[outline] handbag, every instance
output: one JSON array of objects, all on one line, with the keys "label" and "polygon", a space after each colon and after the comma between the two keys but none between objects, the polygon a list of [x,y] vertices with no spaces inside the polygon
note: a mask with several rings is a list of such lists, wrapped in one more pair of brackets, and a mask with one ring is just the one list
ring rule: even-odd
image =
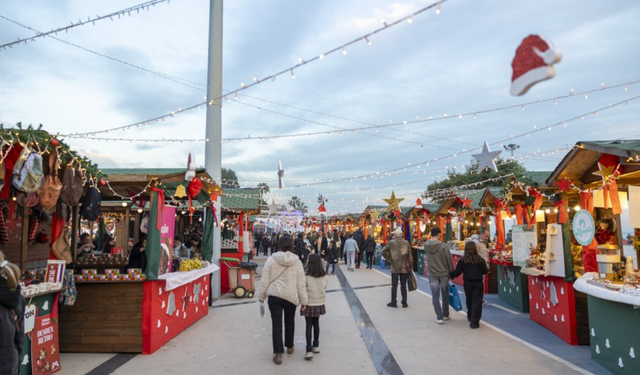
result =
[{"label": "handbag", "polygon": [[40,203],[45,210],[52,210],[56,205],[62,189],[62,185],[58,177],[57,156],[57,152],[55,148],[49,153],[49,174],[45,178],[44,185],[40,193]]},{"label": "handbag", "polygon": [[413,291],[417,290],[417,279],[413,271],[410,266],[409,261],[409,259],[407,259],[407,268],[408,274],[407,281],[408,289],[409,291]]},{"label": "handbag", "polygon": [[65,225],[62,229],[60,234],[58,238],[54,242],[51,248],[52,251],[58,260],[64,260],[68,264],[72,263],[72,257],[70,248],[69,237],[69,231],[68,226]]},{"label": "handbag", "polygon": [[452,308],[456,311],[460,311],[462,310],[462,306],[461,302],[457,288],[453,283],[449,283],[449,303]]}]

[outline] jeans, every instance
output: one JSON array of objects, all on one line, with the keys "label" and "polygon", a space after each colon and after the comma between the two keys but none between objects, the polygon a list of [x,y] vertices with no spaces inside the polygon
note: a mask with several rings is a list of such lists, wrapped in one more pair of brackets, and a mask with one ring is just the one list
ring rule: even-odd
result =
[{"label": "jeans", "polygon": [[371,269],[373,265],[374,261],[374,252],[366,252],[367,262],[368,267],[367,268]]},{"label": "jeans", "polygon": [[[449,276],[437,277],[429,276],[429,281],[432,294],[432,300],[433,306],[438,320],[442,320],[444,316],[445,317],[449,317]],[[440,295],[442,295],[442,306],[440,303]]]},{"label": "jeans", "polygon": [[[305,317],[306,323],[306,351],[311,352],[313,347],[319,347],[319,317]],[[313,340],[312,342],[312,329],[313,331]]]},{"label": "jeans", "polygon": [[[294,344],[295,317],[296,305],[290,302],[275,296],[268,296],[268,304],[272,320],[272,331],[273,353],[284,353],[284,346],[288,348],[292,348]],[[283,312],[284,314],[284,345],[283,344]]]},{"label": "jeans", "polygon": [[391,303],[397,304],[397,295],[398,279],[400,280],[401,292],[402,300],[401,301],[403,305],[407,304],[407,281],[408,273],[392,273],[391,276],[392,283],[391,292]]},{"label": "jeans", "polygon": [[484,283],[481,281],[464,281],[464,289],[466,297],[467,312],[467,316],[469,321],[472,325],[478,325],[482,315],[482,308],[484,287]]},{"label": "jeans", "polygon": [[347,253],[346,251],[346,256],[347,268],[349,269],[353,269],[355,265],[356,253],[355,251],[348,251]]},{"label": "jeans", "polygon": [[335,274],[335,263],[327,261],[326,264],[326,274],[329,274],[329,268],[330,264],[332,266],[332,270],[331,273],[334,274]]}]

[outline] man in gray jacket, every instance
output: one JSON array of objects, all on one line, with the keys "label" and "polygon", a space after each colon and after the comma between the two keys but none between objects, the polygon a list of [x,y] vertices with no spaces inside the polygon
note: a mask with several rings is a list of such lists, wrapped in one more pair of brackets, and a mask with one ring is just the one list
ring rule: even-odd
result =
[{"label": "man in gray jacket", "polygon": [[[451,255],[448,246],[441,241],[441,231],[437,226],[431,230],[431,240],[427,241],[424,246],[427,259],[429,281],[432,294],[432,301],[437,318],[436,322],[443,325],[443,320],[450,320],[449,307],[449,275],[454,269]],[[442,306],[440,302],[440,295],[442,295]]]}]

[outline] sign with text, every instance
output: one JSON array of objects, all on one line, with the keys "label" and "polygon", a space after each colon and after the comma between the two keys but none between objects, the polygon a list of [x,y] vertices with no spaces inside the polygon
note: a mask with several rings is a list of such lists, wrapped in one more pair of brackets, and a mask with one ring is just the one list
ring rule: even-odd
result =
[{"label": "sign with text", "polygon": [[47,260],[47,266],[45,278],[45,282],[54,283],[62,283],[64,277],[65,265],[65,260]]},{"label": "sign with text", "polygon": [[25,333],[29,333],[34,329],[35,325],[35,321],[37,313],[37,307],[33,304],[29,305],[25,308],[24,316],[25,318],[24,322],[25,332]]},{"label": "sign with text", "polygon": [[58,341],[58,335],[57,331],[58,327],[57,320],[55,323],[50,314],[35,318],[35,326],[31,336],[32,346],[31,344],[32,368],[33,375],[41,375],[54,373],[60,371],[60,361]]},{"label": "sign with text", "polygon": [[172,258],[174,241],[175,219],[176,207],[172,206],[165,206],[162,215],[162,220],[160,230],[160,245],[161,249],[160,264],[158,275],[164,274],[170,271],[171,267]]},{"label": "sign with text", "polygon": [[585,246],[590,245],[594,238],[595,234],[595,224],[593,218],[590,213],[586,210],[580,210],[574,215],[573,222],[573,233],[576,240],[580,245]]},{"label": "sign with text", "polygon": [[512,228],[513,260],[515,266],[526,267],[526,262],[530,255],[532,249],[537,249],[537,239],[536,226],[532,226],[529,230],[526,225],[514,225]]}]

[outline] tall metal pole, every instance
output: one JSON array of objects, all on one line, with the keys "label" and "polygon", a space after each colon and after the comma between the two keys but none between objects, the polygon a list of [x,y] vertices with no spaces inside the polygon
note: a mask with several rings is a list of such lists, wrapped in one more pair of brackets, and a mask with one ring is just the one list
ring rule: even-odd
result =
[{"label": "tall metal pole", "polygon": [[[210,15],[209,36],[208,87],[207,96],[209,103],[206,114],[206,139],[209,141],[205,143],[205,168],[214,180],[221,185],[221,109],[222,102],[220,98],[222,94],[222,48],[223,22],[223,0],[210,0]],[[221,235],[219,227],[214,227],[212,263],[220,265],[221,247]],[[220,272],[214,272],[212,279],[212,295],[214,300],[219,298],[221,294]],[[215,202],[217,222],[221,223],[220,216],[221,208],[220,203],[220,198]],[[212,226],[213,223],[206,223]]]}]

